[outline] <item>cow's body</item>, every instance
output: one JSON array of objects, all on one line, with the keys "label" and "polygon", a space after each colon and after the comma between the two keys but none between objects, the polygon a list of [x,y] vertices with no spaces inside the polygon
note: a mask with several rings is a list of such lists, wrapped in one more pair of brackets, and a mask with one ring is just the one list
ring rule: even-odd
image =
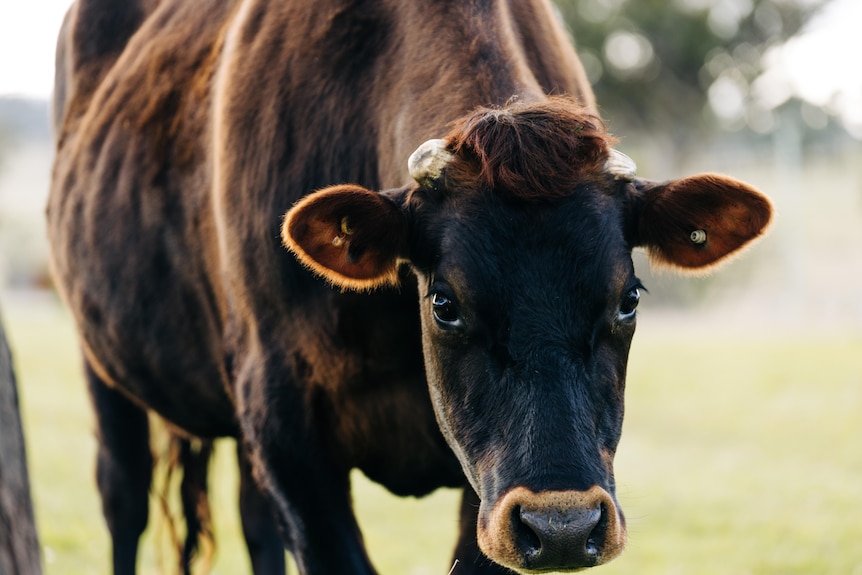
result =
[{"label": "cow's body", "polygon": [[[512,98],[541,102],[548,93],[569,94],[586,115],[596,110],[579,63],[545,0],[462,2],[390,0],[379,1],[149,0],[119,4],[105,0],[81,0],[72,8],[60,40],[58,150],[48,214],[54,275],[78,325],[100,427],[99,480],[114,541],[115,570],[133,570],[135,541],[146,520],[145,491],[149,481],[146,420],[141,407],[152,409],[177,428],[204,439],[230,435],[244,440],[243,453],[275,508],[282,535],[304,573],[371,573],[349,502],[348,471],[357,467],[396,493],[422,495],[442,485],[465,485],[464,468],[475,490],[501,500],[512,485],[487,486],[467,461],[470,452],[429,399],[426,371],[435,376],[423,335],[413,273],[400,269],[401,288],[382,287],[369,294],[328,288],[280,245],[281,216],[303,195],[328,185],[352,181],[370,189],[394,188],[409,181],[406,158],[423,140],[445,133],[451,122],[479,105],[501,106]],[[464,572],[501,569],[479,558],[476,540],[477,501],[467,488],[458,551]],[[281,569],[272,526],[258,516],[246,529],[257,572]],[[614,507],[612,472],[609,476],[570,486],[561,477],[525,486],[533,491],[602,488],[596,507]],[[550,568],[580,567],[613,557],[622,545],[609,542],[607,554],[590,550],[588,559],[553,558]],[[610,438],[600,457],[613,459],[622,404],[609,419]],[[480,540],[485,552],[511,559],[514,552]],[[264,505],[246,484],[246,510]],[[613,214],[590,224],[619,226]],[[560,215],[534,220],[559,225]],[[621,236],[611,251],[627,248]],[[622,522],[614,509],[610,522]]]}]

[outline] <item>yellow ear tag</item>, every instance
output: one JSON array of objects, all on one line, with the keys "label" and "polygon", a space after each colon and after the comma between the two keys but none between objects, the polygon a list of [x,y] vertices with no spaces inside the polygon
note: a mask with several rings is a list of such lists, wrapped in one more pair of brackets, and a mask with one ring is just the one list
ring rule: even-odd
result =
[{"label": "yellow ear tag", "polygon": [[332,245],[336,247],[340,247],[346,243],[346,236],[352,235],[354,231],[349,225],[348,217],[346,216],[342,218],[340,225],[341,233],[333,238]]},{"label": "yellow ear tag", "polygon": [[353,235],[354,231],[349,225],[348,217],[346,216],[341,219],[341,232],[345,235]]}]

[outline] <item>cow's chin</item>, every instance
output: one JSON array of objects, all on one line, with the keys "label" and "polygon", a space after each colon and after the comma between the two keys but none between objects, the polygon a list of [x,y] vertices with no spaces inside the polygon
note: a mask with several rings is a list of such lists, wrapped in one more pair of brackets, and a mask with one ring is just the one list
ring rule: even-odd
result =
[{"label": "cow's chin", "polygon": [[607,563],[622,552],[626,541],[626,531],[624,517],[610,494],[598,485],[584,491],[547,491],[536,493],[524,487],[513,488],[489,506],[482,500],[477,530],[479,547],[486,556],[497,563],[521,573],[570,572]]}]

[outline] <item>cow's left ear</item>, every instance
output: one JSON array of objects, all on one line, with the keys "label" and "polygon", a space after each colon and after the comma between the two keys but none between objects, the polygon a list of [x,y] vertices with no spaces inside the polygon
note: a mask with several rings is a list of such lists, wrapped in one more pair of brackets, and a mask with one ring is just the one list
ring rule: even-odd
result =
[{"label": "cow's left ear", "polygon": [[386,195],[355,185],[340,185],[323,189],[303,198],[286,213],[282,229],[282,242],[302,263],[334,285],[343,289],[368,290],[385,285],[395,285],[398,281],[398,265],[406,247],[407,235],[407,221],[399,205]]},{"label": "cow's left ear", "polygon": [[718,174],[703,174],[679,180],[659,183],[636,179],[637,200],[636,221],[634,226],[635,244],[646,248],[652,263],[675,268],[681,271],[706,271],[738,252],[750,242],[763,234],[771,221],[773,208],[769,199],[753,187],[743,182]]}]

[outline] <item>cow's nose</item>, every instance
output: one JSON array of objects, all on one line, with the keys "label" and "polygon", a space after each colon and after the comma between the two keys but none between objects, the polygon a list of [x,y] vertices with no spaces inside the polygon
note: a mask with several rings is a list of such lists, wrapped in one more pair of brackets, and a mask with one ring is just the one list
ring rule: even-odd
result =
[{"label": "cow's nose", "polygon": [[522,487],[511,490],[497,502],[486,521],[480,520],[478,532],[480,547],[489,558],[507,567],[532,571],[569,570],[593,566],[607,562],[622,551],[626,536],[622,518],[611,496],[602,488],[595,486],[588,491],[552,491],[536,493]]},{"label": "cow's nose", "polygon": [[598,508],[565,510],[557,509],[528,510],[521,507],[517,517],[513,517],[513,528],[516,544],[521,550],[529,568],[554,569],[563,568],[573,563],[579,566],[594,566],[598,561],[600,544],[604,538],[604,533],[599,524],[605,514],[601,504]]}]

